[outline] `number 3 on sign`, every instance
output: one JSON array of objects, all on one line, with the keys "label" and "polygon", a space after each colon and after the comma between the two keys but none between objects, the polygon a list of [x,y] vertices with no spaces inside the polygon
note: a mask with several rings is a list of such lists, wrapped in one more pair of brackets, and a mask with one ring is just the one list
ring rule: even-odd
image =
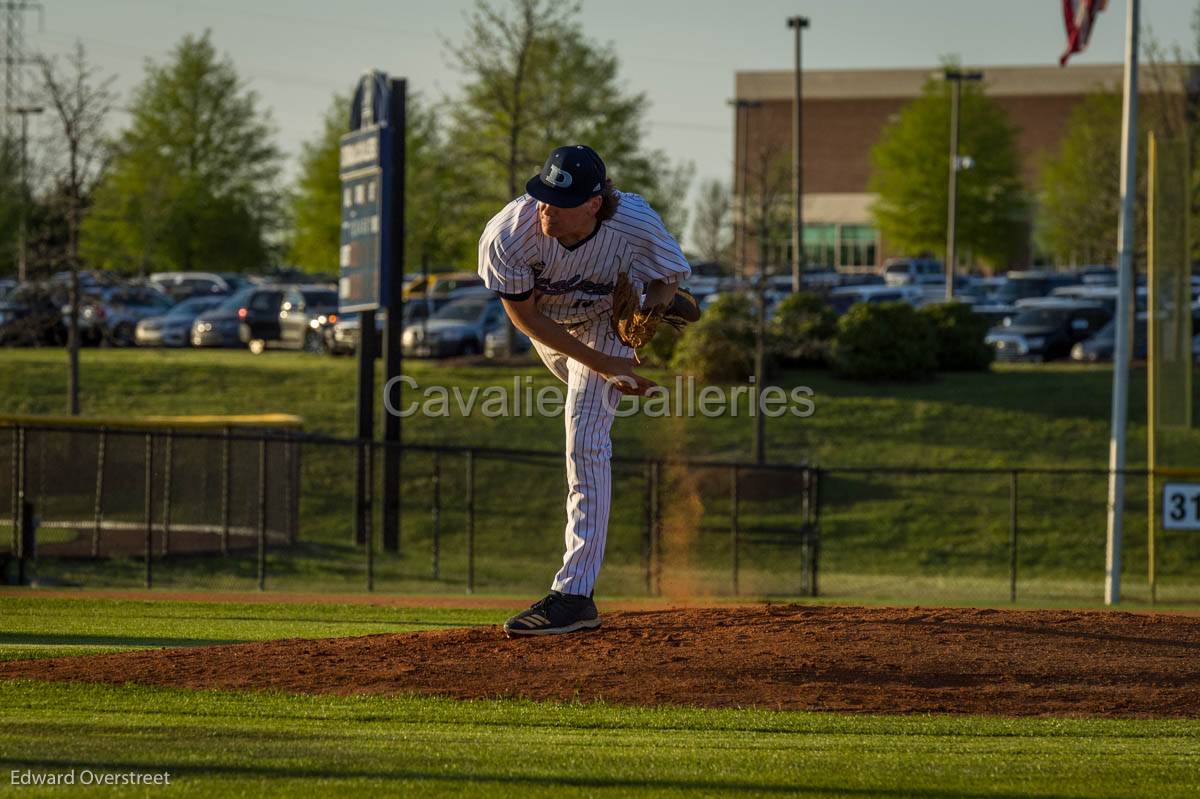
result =
[{"label": "number 3 on sign", "polygon": [[1163,497],[1163,529],[1179,529],[1200,530],[1200,484],[1187,484],[1176,483],[1164,485]]}]

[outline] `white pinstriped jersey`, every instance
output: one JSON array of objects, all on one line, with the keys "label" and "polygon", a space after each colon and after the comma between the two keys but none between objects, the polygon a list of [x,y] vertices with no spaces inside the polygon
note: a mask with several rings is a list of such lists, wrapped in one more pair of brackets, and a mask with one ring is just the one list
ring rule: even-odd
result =
[{"label": "white pinstriped jersey", "polygon": [[521,294],[533,289],[539,311],[558,323],[571,324],[605,317],[611,308],[611,297],[619,271],[625,271],[639,290],[649,281],[659,279],[678,281],[690,275],[691,270],[683,253],[654,210],[641,196],[630,193],[618,193],[619,203],[614,217],[601,223],[591,237],[569,248],[542,232],[537,216],[537,200],[526,194],[512,201],[487,224],[479,242],[479,274],[488,288],[506,295]]}]

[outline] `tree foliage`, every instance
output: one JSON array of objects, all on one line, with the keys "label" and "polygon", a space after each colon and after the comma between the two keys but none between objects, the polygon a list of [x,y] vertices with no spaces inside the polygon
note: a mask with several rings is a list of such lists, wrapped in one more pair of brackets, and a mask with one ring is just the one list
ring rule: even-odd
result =
[{"label": "tree foliage", "polygon": [[[1057,150],[1046,159],[1039,178],[1039,210],[1035,234],[1038,247],[1059,262],[1081,264],[1112,263],[1116,257],[1121,185],[1120,181],[1122,96],[1114,91],[1096,91],[1084,98],[1071,112],[1065,134]],[[1144,174],[1139,174],[1139,184],[1144,185]],[[1145,217],[1139,202],[1139,217]]]},{"label": "tree foliage", "polygon": [[340,243],[341,215],[341,181],[339,171],[340,137],[347,131],[351,101],[349,95],[339,95],[334,97],[321,122],[321,128],[316,137],[302,144],[298,179],[290,199],[292,230],[288,258],[291,264],[308,271],[320,273],[336,270]]},{"label": "tree foliage", "polygon": [[732,198],[728,185],[721,181],[713,179],[703,182],[699,188],[691,236],[692,248],[698,257],[704,261],[729,264],[732,259]]},{"label": "tree foliage", "polygon": [[0,132],[0,274],[15,274],[17,270],[17,234],[22,198],[22,190],[20,176],[19,149],[17,141],[5,138]]},{"label": "tree foliage", "polygon": [[281,161],[269,116],[254,91],[248,90],[228,58],[219,58],[207,31],[202,37],[186,36],[164,64],[147,63],[145,78],[133,95],[131,124],[116,143],[112,170],[96,191],[94,207],[83,227],[83,251],[93,265],[124,271],[160,269],[202,269],[239,271],[264,268],[270,257],[270,239],[279,226],[282,207],[277,182]]},{"label": "tree foliage", "polygon": [[[881,233],[898,248],[912,252],[946,252],[949,165],[951,82],[932,77],[926,82],[919,97],[905,106],[885,128],[873,150],[870,189],[879,195],[872,211]],[[1014,129],[1003,110],[987,96],[979,83],[963,82],[959,118],[959,154],[971,158],[971,167],[959,170],[957,186],[957,239],[959,252],[970,251],[993,265],[1004,266],[1021,251],[1026,241],[1027,200],[1020,176]]]},{"label": "tree foliage", "polygon": [[[455,184],[452,165],[446,155],[440,117],[416,95],[409,94],[406,105],[405,158],[406,182],[405,211],[405,268],[412,273],[428,267],[432,272],[445,268],[460,254],[473,248],[479,231],[471,231],[470,240],[464,239],[465,229],[456,223],[455,206],[468,199]],[[321,272],[335,271],[340,243],[341,205],[341,184],[339,174],[339,141],[347,129],[351,101],[349,95],[337,95],[322,120],[322,127],[316,137],[303,145],[298,180],[291,200],[291,215],[294,227],[289,252],[291,262],[306,270]]]},{"label": "tree foliage", "polygon": [[644,149],[642,138],[647,102],[644,94],[626,92],[620,80],[618,59],[611,47],[599,45],[586,37],[579,19],[579,4],[541,0],[515,0],[503,5],[480,1],[468,19],[466,37],[460,45],[449,45],[456,66],[466,77],[463,96],[452,112],[449,146],[462,170],[456,184],[470,187],[477,201],[468,222],[476,231],[502,205],[522,193],[525,181],[539,170],[553,147],[584,142],[599,151],[619,189],[640,193],[655,207],[672,233],[679,237],[687,217],[681,203],[691,176],[691,166],[672,165],[664,153]]}]

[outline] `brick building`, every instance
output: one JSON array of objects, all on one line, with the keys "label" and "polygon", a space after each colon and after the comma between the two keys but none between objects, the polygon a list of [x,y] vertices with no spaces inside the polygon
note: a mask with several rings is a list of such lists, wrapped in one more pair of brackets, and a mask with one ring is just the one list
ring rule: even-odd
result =
[{"label": "brick building", "polygon": [[[813,265],[864,267],[881,265],[885,258],[905,254],[891,251],[873,224],[869,208],[875,196],[869,193],[870,151],[888,121],[906,104],[918,96],[925,81],[939,69],[918,69],[804,71],[803,78],[803,206],[807,262]],[[1034,187],[1041,156],[1055,148],[1063,137],[1072,108],[1088,93],[1100,87],[1119,91],[1124,69],[1120,64],[1059,67],[983,67],[985,91],[1008,115],[1018,133],[1017,145],[1026,186]],[[787,159],[784,205],[791,209],[793,71],[737,72],[736,99],[756,102],[760,105],[735,111],[734,181],[735,220],[742,220],[743,199],[753,204],[762,191],[761,165],[767,159]],[[753,228],[743,233],[740,221],[735,230],[735,261],[751,272],[758,260],[758,243]],[[791,233],[781,229],[770,237],[767,259],[773,271],[789,268],[791,256]],[[750,166],[749,196],[743,196],[744,166]],[[1147,92],[1144,69],[1140,94]],[[771,183],[779,190],[778,174]]]}]

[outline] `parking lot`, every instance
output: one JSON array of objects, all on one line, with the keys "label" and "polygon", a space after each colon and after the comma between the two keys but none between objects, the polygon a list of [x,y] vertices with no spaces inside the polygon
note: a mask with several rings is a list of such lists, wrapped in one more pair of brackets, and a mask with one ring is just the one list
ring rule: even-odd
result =
[{"label": "parking lot", "polygon": [[[362,334],[358,313],[339,313],[337,285],[330,277],[288,273],[269,275],[193,272],[156,273],[142,280],[101,272],[80,272],[79,325],[80,345],[114,347],[244,348],[256,354],[279,348],[338,356],[355,354]],[[990,322],[986,340],[999,361],[1041,362],[1070,359],[1084,363],[1112,360],[1117,294],[1115,270],[1105,267],[1052,271],[1013,271],[997,276],[956,275],[949,297],[940,262],[920,259],[894,259],[875,271],[814,268],[802,273],[801,290],[819,295],[838,317],[855,305],[897,302],[919,307],[945,302],[965,303]],[[405,276],[402,345],[406,357],[505,356],[529,351],[530,340],[510,324],[498,298],[470,271]],[[69,274],[60,272],[49,279],[22,283],[0,280],[0,346],[60,346],[68,343]],[[761,280],[725,274],[714,266],[699,269],[686,284],[706,310],[726,295],[761,293],[768,316],[793,291],[790,274]],[[1143,274],[1137,282],[1133,358],[1144,359],[1146,350],[1146,290]],[[1193,335],[1200,332],[1200,278],[1192,278]],[[375,316],[375,339],[380,345],[388,313],[383,310]],[[1193,338],[1193,352],[1200,358],[1200,335]]]}]

